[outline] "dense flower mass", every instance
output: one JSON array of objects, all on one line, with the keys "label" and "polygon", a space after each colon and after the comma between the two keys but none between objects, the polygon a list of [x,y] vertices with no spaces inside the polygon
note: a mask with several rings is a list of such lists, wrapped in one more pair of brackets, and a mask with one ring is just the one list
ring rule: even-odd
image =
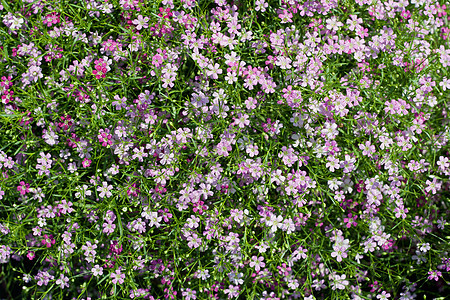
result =
[{"label": "dense flower mass", "polygon": [[0,261],[1,273],[0,296],[7,299],[358,299],[437,299],[450,292],[450,152],[450,5],[443,0],[307,0],[169,0],[155,1],[131,0],[0,1]]}]

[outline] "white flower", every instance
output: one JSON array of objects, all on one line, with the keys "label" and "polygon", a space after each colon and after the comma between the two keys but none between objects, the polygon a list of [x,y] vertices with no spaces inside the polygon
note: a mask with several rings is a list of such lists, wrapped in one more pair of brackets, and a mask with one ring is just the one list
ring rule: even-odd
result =
[{"label": "white flower", "polygon": [[45,227],[47,224],[45,218],[39,218],[38,221],[38,225],[41,227]]},{"label": "white flower", "polygon": [[196,276],[198,277],[196,278],[201,278],[202,280],[206,280],[210,277],[209,272],[209,271],[205,269],[200,269],[202,270],[199,270]]},{"label": "white flower", "polygon": [[281,229],[287,232],[287,234],[290,234],[294,232],[295,230],[295,225],[292,219],[290,218],[286,218],[288,219],[285,219],[282,225],[284,227]]},{"label": "white flower", "polygon": [[390,294],[385,291],[381,292],[383,293],[377,295],[377,299],[383,300],[387,300],[390,296]]},{"label": "white flower", "polygon": [[262,245],[256,246],[254,247],[257,248],[259,251],[259,253],[265,253],[269,247],[269,245],[263,242],[263,243],[260,244]]},{"label": "white flower", "polygon": [[160,227],[160,223],[162,219],[162,217],[159,217],[157,212],[150,212],[150,216],[149,221],[150,219],[149,226],[149,227],[156,226],[158,228]]},{"label": "white flower", "polygon": [[337,20],[337,19],[334,15],[333,17],[327,20],[326,23],[327,23],[326,27],[327,29],[337,31],[339,28],[340,27],[344,24]]},{"label": "white flower", "polygon": [[97,187],[97,191],[102,192],[98,195],[102,198],[106,197],[105,196],[105,194],[108,198],[112,196],[112,193],[109,191],[113,189],[112,185],[108,185],[108,183],[106,182],[102,182],[103,186],[99,187]]},{"label": "white flower", "polygon": [[191,215],[191,217],[186,220],[186,222],[187,226],[191,228],[192,229],[196,228],[200,225],[199,224],[200,219],[197,217],[193,215]]},{"label": "white flower", "polygon": [[65,274],[60,274],[60,278],[56,280],[56,284],[60,286],[62,290],[63,289],[65,288],[63,287],[69,287],[68,280],[69,282],[69,278],[64,275]]},{"label": "white flower", "polygon": [[20,18],[13,17],[12,21],[11,22],[10,29],[12,30],[21,29],[19,28],[23,25],[21,24],[24,23],[24,19]]},{"label": "white flower", "polygon": [[342,183],[341,181],[340,181],[336,178],[335,178],[331,180],[328,180],[328,185],[330,189],[336,191]]},{"label": "white flower", "polygon": [[272,232],[276,232],[278,228],[284,227],[283,226],[283,218],[282,216],[278,216],[272,215],[270,219],[267,224],[267,226],[270,226]]},{"label": "white flower", "polygon": [[331,282],[332,290],[340,289],[343,290],[349,284],[349,280],[345,280],[346,276],[345,274],[341,275],[335,274],[333,275],[329,275],[329,278]]},{"label": "white flower", "polygon": [[133,24],[136,25],[136,29],[139,30],[141,30],[143,28],[148,28],[148,24],[146,23],[150,20],[148,19],[150,18],[146,17],[145,18],[141,15],[139,15],[138,18],[132,21]]}]

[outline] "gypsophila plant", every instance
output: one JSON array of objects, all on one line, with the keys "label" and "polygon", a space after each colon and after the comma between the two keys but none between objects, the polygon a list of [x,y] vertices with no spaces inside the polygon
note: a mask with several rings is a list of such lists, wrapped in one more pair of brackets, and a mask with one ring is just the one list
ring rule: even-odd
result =
[{"label": "gypsophila plant", "polygon": [[450,292],[450,118],[450,5],[443,0],[305,0],[157,0],[0,0],[0,298],[8,299],[321,299],[437,299]]}]

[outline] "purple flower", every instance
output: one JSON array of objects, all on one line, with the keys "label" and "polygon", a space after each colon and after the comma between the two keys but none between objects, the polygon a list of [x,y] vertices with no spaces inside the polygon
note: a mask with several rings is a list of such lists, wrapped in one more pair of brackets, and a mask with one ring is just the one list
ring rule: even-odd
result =
[{"label": "purple flower", "polygon": [[433,181],[428,180],[426,181],[427,187],[425,188],[426,192],[432,192],[432,194],[436,194],[437,190],[440,190],[441,188],[442,183],[435,178],[433,178]]},{"label": "purple flower", "polygon": [[228,294],[228,299],[237,298],[239,295],[239,286],[228,285],[230,286],[226,289],[224,291],[225,294]]},{"label": "purple flower", "polygon": [[98,265],[93,266],[91,270],[94,276],[97,277],[101,275],[103,275],[103,268],[97,264]]},{"label": "purple flower", "polygon": [[220,69],[220,65],[217,63],[213,64],[215,65],[210,64],[209,66],[208,64],[208,70],[206,72],[207,76],[209,76],[214,79],[218,79],[218,74],[222,74],[222,69]]},{"label": "purple flower", "polygon": [[8,263],[10,258],[11,253],[11,248],[9,246],[1,245],[0,246],[0,263]]},{"label": "purple flower", "polygon": [[112,196],[112,193],[109,191],[113,189],[113,185],[108,185],[108,183],[106,182],[101,183],[104,185],[97,187],[97,191],[101,192],[100,193],[99,196],[102,198],[104,198],[106,194],[107,199],[108,198]]},{"label": "purple flower", "polygon": [[434,271],[429,271],[428,274],[429,274],[428,278],[429,280],[433,280],[433,278],[436,282],[437,281],[440,279],[438,278],[442,276],[442,273],[441,272],[437,270],[432,270]]},{"label": "purple flower", "polygon": [[183,291],[182,294],[185,298],[187,300],[192,300],[190,299],[194,300],[198,297],[196,297],[196,291],[194,290],[192,290],[188,288],[187,287],[186,291]]},{"label": "purple flower", "polygon": [[37,275],[35,277],[36,282],[37,280],[37,285],[40,286],[45,285],[43,286],[47,286],[49,282],[49,281],[54,279],[54,276],[50,275],[47,271],[43,271],[39,270]]},{"label": "purple flower", "polygon": [[375,147],[373,144],[372,146],[370,141],[366,141],[365,144],[360,144],[359,147],[360,150],[363,150],[363,155],[370,157],[372,157],[372,154],[376,152]]},{"label": "purple flower", "polygon": [[102,227],[103,226],[104,227],[103,232],[103,233],[107,233],[105,234],[109,235],[114,232],[116,225],[112,223],[103,223]]}]

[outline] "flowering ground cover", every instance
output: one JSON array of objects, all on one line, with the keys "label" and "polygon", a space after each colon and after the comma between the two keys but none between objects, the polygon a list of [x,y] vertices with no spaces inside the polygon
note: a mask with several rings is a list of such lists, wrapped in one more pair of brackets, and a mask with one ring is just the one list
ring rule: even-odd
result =
[{"label": "flowering ground cover", "polygon": [[441,0],[306,0],[153,0],[1,0],[0,11],[0,299],[444,299],[450,292],[450,146],[450,69],[450,5]]}]

